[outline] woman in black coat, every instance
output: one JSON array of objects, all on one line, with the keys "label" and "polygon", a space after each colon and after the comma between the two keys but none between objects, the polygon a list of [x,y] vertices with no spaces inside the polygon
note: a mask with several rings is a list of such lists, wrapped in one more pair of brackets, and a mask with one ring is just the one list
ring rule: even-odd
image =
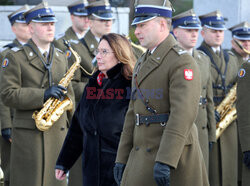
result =
[{"label": "woman in black coat", "polygon": [[135,60],[130,44],[126,38],[120,35],[111,33],[102,37],[99,44],[96,57],[99,70],[91,77],[85,89],[80,102],[74,114],[73,119],[56,164],[56,179],[63,180],[66,176],[67,171],[71,168],[80,155],[82,155],[83,186],[111,186],[116,185],[113,175],[113,169],[120,137],[122,131],[125,115],[127,111],[130,98],[131,78]]}]

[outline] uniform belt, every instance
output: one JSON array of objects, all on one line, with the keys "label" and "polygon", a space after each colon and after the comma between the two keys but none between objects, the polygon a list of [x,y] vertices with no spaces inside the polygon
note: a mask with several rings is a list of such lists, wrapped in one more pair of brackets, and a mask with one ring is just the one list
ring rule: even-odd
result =
[{"label": "uniform belt", "polygon": [[152,124],[155,123],[161,123],[162,126],[165,126],[167,121],[168,121],[169,114],[163,114],[147,115],[142,115],[136,114],[136,125],[138,126],[142,124],[144,124],[148,125],[152,123]]},{"label": "uniform belt", "polygon": [[207,103],[207,98],[202,98],[201,96],[200,100],[199,105],[206,105]]}]

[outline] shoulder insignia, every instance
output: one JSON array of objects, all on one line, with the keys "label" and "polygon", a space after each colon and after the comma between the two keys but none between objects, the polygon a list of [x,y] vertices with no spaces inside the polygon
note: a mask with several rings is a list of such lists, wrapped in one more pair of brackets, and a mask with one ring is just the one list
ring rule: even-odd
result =
[{"label": "shoulder insignia", "polygon": [[188,52],[180,47],[181,46],[176,45],[172,47],[174,48],[173,49],[180,55],[187,53]]},{"label": "shoulder insignia", "polygon": [[191,69],[184,69],[184,77],[185,79],[191,81],[189,80],[193,80],[193,70]]},{"label": "shoulder insignia", "polygon": [[65,53],[63,51],[58,48],[55,48],[58,52],[63,53]]},{"label": "shoulder insignia", "polygon": [[64,36],[65,36],[65,31],[64,33],[60,33],[55,36],[55,40],[58,40]]},{"label": "shoulder insignia", "polygon": [[68,41],[75,44],[78,44],[79,42],[79,40],[75,40],[71,39]]},{"label": "shoulder insignia", "polygon": [[16,52],[20,50],[20,48],[18,47],[14,47],[10,49],[15,52]]},{"label": "shoulder insignia", "polygon": [[246,72],[244,68],[241,68],[238,72],[238,77],[242,78],[243,77],[244,77]]},{"label": "shoulder insignia", "polygon": [[197,50],[199,53],[205,56],[206,56],[208,55],[204,52],[200,50]]},{"label": "shoulder insignia", "polygon": [[232,51],[228,50],[227,53],[233,56],[235,56],[235,55]]},{"label": "shoulder insignia", "polygon": [[65,53],[68,59],[69,58],[70,58],[72,53],[71,52],[70,50],[66,50]]},{"label": "shoulder insignia", "polygon": [[5,51],[7,48],[5,47],[1,48],[0,49],[0,53]]},{"label": "shoulder insignia", "polygon": [[8,66],[9,62],[8,58],[4,58],[2,62],[2,67],[4,68]]}]

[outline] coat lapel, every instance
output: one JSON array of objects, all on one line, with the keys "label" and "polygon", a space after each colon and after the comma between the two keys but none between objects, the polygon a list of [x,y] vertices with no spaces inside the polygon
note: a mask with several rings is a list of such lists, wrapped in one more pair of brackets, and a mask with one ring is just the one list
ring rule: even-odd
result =
[{"label": "coat lapel", "polygon": [[[31,39],[30,41],[29,39],[28,44],[30,46],[24,46],[24,50],[28,59],[28,61],[31,63],[29,64],[33,66],[37,69],[43,72],[45,72],[45,68],[40,58],[42,58],[41,54],[40,53],[40,52],[36,46]],[[29,47],[31,46],[32,48]],[[37,52],[34,52],[35,51]]]},{"label": "coat lapel", "polygon": [[164,57],[170,50],[173,46],[177,44],[176,40],[175,40],[171,34],[169,34],[169,35],[155,50],[150,56],[145,59],[146,57],[147,52],[144,54],[143,55],[141,59],[138,63],[139,66],[140,61],[142,61],[140,66],[141,66],[139,71],[137,75],[137,79],[139,86],[143,80],[154,70],[162,63]]},{"label": "coat lapel", "polygon": [[95,37],[90,30],[86,33],[86,34],[84,38],[83,38],[85,41],[89,51],[91,52],[93,56],[95,56],[94,52],[97,47],[98,47],[98,43]]}]

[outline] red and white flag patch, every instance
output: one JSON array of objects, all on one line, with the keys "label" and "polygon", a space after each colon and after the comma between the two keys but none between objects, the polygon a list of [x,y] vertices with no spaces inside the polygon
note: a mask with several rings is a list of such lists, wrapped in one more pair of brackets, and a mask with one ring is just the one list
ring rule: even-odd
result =
[{"label": "red and white flag patch", "polygon": [[187,80],[193,80],[193,73],[192,69],[184,69],[184,78]]}]

